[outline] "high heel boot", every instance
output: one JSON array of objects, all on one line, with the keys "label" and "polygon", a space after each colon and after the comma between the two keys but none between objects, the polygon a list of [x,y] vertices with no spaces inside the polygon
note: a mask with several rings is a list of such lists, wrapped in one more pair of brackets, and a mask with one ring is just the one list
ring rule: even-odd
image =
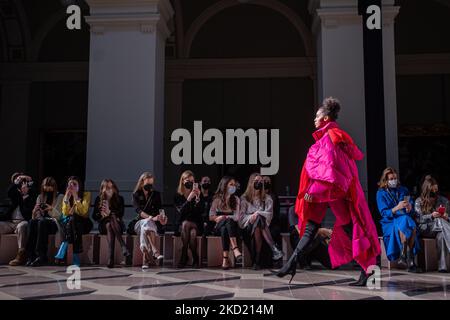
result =
[{"label": "high heel boot", "polygon": [[312,221],[308,221],[306,226],[305,231],[302,237],[298,243],[290,258],[287,262],[275,275],[281,278],[289,274],[291,275],[290,284],[296,273],[297,262],[305,253],[310,245],[313,241],[316,235],[320,225]]}]

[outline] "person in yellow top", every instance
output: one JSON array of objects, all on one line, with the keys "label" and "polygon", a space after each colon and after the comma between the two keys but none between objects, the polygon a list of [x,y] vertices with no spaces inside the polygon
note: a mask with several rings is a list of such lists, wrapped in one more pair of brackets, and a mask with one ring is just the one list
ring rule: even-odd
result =
[{"label": "person in yellow top", "polygon": [[67,188],[64,197],[62,207],[62,219],[61,224],[63,225],[64,233],[64,239],[55,258],[56,258],[55,264],[64,264],[67,248],[69,244],[73,244],[73,264],[79,266],[80,264],[79,254],[83,251],[82,244],[82,235],[88,233],[92,230],[93,224],[89,217],[89,211],[91,199],[91,195],[90,192],[85,192],[80,178],[73,176],[68,179]]}]

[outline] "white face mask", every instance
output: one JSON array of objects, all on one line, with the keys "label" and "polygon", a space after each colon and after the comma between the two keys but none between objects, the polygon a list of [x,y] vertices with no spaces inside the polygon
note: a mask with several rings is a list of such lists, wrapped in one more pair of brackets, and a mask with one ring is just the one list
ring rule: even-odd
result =
[{"label": "white face mask", "polygon": [[396,188],[398,184],[398,180],[396,179],[391,179],[393,180],[388,180],[388,184],[389,188]]},{"label": "white face mask", "polygon": [[234,186],[229,186],[228,188],[228,192],[230,195],[235,193],[236,191],[236,187]]}]

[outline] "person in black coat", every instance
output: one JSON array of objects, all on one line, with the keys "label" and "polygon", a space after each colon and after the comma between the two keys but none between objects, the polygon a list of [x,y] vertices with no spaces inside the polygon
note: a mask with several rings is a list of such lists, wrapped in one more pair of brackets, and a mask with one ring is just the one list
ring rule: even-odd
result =
[{"label": "person in black coat", "polygon": [[128,265],[130,263],[129,259],[131,255],[122,237],[122,235],[125,230],[125,226],[123,221],[124,211],[124,200],[122,196],[120,196],[117,186],[113,180],[109,179],[104,179],[101,184],[99,196],[96,197],[94,204],[93,219],[98,222],[98,229],[100,234],[107,235],[108,247],[108,260],[107,267],[111,269],[114,265],[115,239],[117,239],[122,249],[122,252]]},{"label": "person in black coat", "polygon": [[164,232],[164,227],[167,223],[168,219],[162,207],[161,195],[158,191],[154,190],[154,177],[151,173],[145,172],[140,177],[133,193],[133,205],[137,214],[137,218],[133,230],[139,236],[140,248],[143,254],[143,260],[142,269],[149,269],[150,255],[152,255],[159,265],[162,265],[163,256],[156,245],[156,235]]},{"label": "person in black coat", "polygon": [[0,234],[9,234],[16,233],[18,236],[18,251],[16,257],[8,263],[13,266],[21,265],[26,262],[26,249],[28,226],[28,222],[32,217],[32,212],[36,202],[37,194],[33,186],[33,181],[31,177],[21,173],[14,173],[11,178],[11,184],[9,187],[7,192],[10,203],[9,207],[4,213],[0,215]]},{"label": "person in black coat", "polygon": [[205,208],[205,204],[204,201],[200,195],[201,193],[199,186],[195,182],[194,174],[188,170],[183,172],[180,178],[177,192],[174,198],[174,204],[178,216],[178,220],[181,225],[181,237],[183,244],[181,257],[178,266],[180,268],[184,267],[187,263],[188,255],[188,247],[191,251],[193,260],[193,267],[198,267],[200,261],[197,250],[197,241],[196,237],[202,234],[203,226],[203,216]]}]

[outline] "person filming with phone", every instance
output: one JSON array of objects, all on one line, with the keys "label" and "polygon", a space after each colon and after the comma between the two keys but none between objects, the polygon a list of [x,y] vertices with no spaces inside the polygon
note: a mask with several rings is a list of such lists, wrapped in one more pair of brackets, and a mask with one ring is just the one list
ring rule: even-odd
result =
[{"label": "person filming with phone", "polygon": [[175,207],[181,227],[181,238],[183,243],[181,257],[177,267],[182,268],[186,266],[188,258],[188,247],[191,251],[193,260],[192,267],[199,267],[200,261],[199,254],[197,251],[197,236],[202,236],[203,226],[204,199],[200,196],[201,192],[198,183],[195,182],[194,173],[188,170],[183,172],[179,180],[178,188],[174,200]]},{"label": "person filming with phone", "polygon": [[99,193],[94,202],[94,208],[92,216],[93,219],[98,222],[98,229],[100,234],[107,236],[108,250],[108,257],[107,268],[114,268],[115,254],[115,245],[116,239],[121,247],[123,255],[125,259],[126,265],[130,265],[131,254],[128,249],[122,235],[125,230],[125,226],[123,220],[125,206],[123,197],[119,193],[118,187],[114,181],[110,179],[104,179],[101,184]]},{"label": "person filming with phone", "polygon": [[428,174],[424,179],[422,184],[420,197],[415,200],[415,217],[418,227],[419,234],[424,238],[435,238],[438,256],[438,269],[440,273],[448,273],[448,266],[446,262],[446,258],[450,249],[448,245],[450,242],[450,224],[448,220],[448,214],[450,210],[448,199],[439,194],[439,186],[437,180]]},{"label": "person filming with phone", "polygon": [[48,264],[48,258],[47,254],[48,248],[48,235],[56,233],[60,228],[59,222],[62,215],[62,209],[63,195],[58,193],[58,187],[54,178],[50,177],[46,177],[42,182],[41,189],[32,213],[32,218],[29,222],[29,233],[27,245],[27,251],[28,259],[26,265],[33,267],[35,267]]},{"label": "person filming with phone", "polygon": [[0,234],[9,234],[16,233],[18,242],[18,251],[16,257],[8,263],[13,266],[23,265],[26,261],[26,248],[28,227],[28,223],[32,217],[32,213],[36,200],[36,193],[33,188],[33,181],[31,177],[22,173],[14,173],[11,178],[11,184],[9,187],[7,192],[10,203],[8,210],[4,213],[0,215]]},{"label": "person filming with phone", "polygon": [[413,202],[411,199],[408,189],[400,184],[396,170],[392,168],[388,167],[383,172],[379,182],[379,189],[377,192],[377,201],[378,209],[382,217],[380,222],[382,227],[383,235],[383,240],[386,250],[386,254],[389,261],[398,261],[399,264],[407,268],[409,272],[416,272],[420,271],[415,264],[415,257],[420,249],[414,218]]}]

